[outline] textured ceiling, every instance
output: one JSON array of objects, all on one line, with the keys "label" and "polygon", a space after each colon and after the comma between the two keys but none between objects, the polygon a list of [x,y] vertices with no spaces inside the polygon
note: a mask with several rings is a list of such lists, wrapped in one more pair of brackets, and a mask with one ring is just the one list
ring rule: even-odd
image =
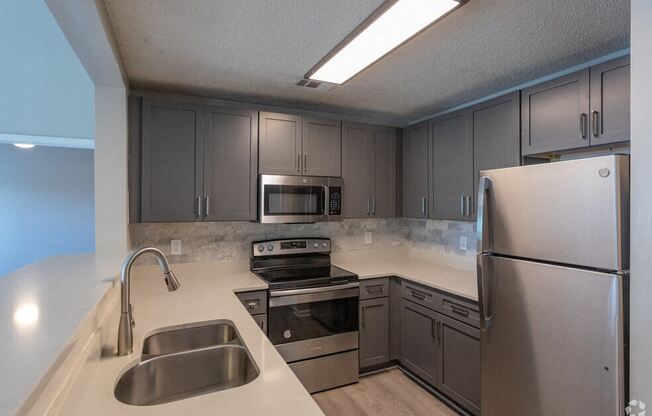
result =
[{"label": "textured ceiling", "polygon": [[301,107],[314,110],[342,112],[398,124],[403,124],[443,110],[624,48],[629,47],[630,1],[624,0],[473,0],[343,85],[327,91],[316,91],[294,85],[307,71],[381,4],[383,0],[190,0],[104,0],[132,88],[203,95],[275,105]]}]

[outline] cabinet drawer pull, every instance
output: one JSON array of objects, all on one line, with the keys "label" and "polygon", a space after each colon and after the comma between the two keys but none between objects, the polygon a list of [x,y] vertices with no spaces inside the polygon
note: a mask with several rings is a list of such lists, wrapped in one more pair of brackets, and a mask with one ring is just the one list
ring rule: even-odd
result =
[{"label": "cabinet drawer pull", "polygon": [[442,323],[439,321],[437,321],[437,340],[439,345],[441,346],[442,342]]},{"label": "cabinet drawer pull", "polygon": [[249,309],[253,309],[259,306],[260,305],[260,301],[257,299],[253,300],[249,300],[245,301],[247,306]]},{"label": "cabinet drawer pull", "polygon": [[425,294],[412,290],[410,295],[417,299],[422,300],[424,300],[426,296]]},{"label": "cabinet drawer pull", "polygon": [[465,317],[467,317],[469,316],[470,312],[468,309],[464,308],[462,308],[454,304],[451,304],[451,308],[452,312],[457,313],[455,314],[461,315]]},{"label": "cabinet drawer pull", "polygon": [[366,317],[365,313],[366,307],[363,306],[362,309],[362,322],[361,324],[364,329],[366,327],[365,322],[366,324]]},{"label": "cabinet drawer pull", "polygon": [[431,322],[431,337],[434,339],[438,339],[438,322],[434,319],[432,319]]},{"label": "cabinet drawer pull", "polygon": [[382,284],[378,284],[378,285],[369,286],[368,285],[366,289],[368,293],[381,293],[383,290],[383,286]]}]

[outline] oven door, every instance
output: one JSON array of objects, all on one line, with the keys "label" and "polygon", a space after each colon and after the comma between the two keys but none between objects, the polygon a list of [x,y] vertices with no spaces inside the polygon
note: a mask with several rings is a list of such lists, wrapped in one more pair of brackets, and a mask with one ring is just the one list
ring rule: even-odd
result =
[{"label": "oven door", "polygon": [[260,175],[259,218],[261,223],[298,223],[325,221],[328,219],[327,211],[328,185],[328,178],[270,175]]},{"label": "oven door", "polygon": [[357,282],[334,286],[300,289],[270,291],[268,318],[268,337],[287,362],[291,362],[351,350],[358,348],[358,320],[359,286]]}]

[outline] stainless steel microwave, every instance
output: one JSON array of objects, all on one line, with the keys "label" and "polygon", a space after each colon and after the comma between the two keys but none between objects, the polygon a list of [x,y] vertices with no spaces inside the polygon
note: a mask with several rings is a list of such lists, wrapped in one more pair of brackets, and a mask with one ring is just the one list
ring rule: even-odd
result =
[{"label": "stainless steel microwave", "polygon": [[259,175],[259,199],[258,218],[260,223],[307,223],[327,221],[338,221],[342,219],[343,188],[343,179],[334,177],[319,177],[272,175]]}]

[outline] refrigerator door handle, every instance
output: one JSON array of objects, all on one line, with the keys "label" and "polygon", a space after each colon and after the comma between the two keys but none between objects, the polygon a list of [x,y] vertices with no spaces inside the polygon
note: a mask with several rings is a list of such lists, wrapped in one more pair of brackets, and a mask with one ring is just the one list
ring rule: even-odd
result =
[{"label": "refrigerator door handle", "polygon": [[479,181],[477,205],[477,247],[478,253],[486,253],[490,251],[486,246],[488,243],[488,239],[490,235],[489,230],[489,224],[487,220],[487,194],[491,187],[491,181],[487,176],[482,176]]},{"label": "refrigerator door handle", "polygon": [[491,328],[493,317],[491,310],[491,304],[490,295],[493,285],[491,268],[487,266],[489,254],[477,254],[477,277],[478,295],[480,314],[480,327],[481,331],[486,332]]}]

